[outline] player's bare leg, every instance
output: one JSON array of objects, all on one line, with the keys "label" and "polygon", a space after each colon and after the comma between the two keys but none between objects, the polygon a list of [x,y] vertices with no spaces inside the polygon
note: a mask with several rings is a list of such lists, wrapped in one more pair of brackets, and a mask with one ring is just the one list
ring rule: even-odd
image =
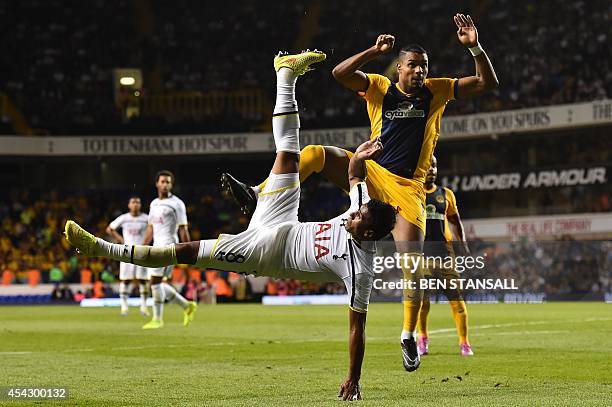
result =
[{"label": "player's bare leg", "polygon": [[[418,288],[418,281],[422,274],[424,232],[415,225],[409,222],[398,214],[396,226],[392,233],[396,246],[396,250],[402,256],[407,255],[409,259],[408,265],[414,266],[406,268],[402,267],[403,276],[404,280],[413,281]],[[403,323],[403,327],[400,339],[404,368],[408,371],[414,371],[419,367],[420,361],[416,341],[416,328],[423,294],[422,290],[416,289],[405,289],[403,293],[403,306],[404,310]]]}]

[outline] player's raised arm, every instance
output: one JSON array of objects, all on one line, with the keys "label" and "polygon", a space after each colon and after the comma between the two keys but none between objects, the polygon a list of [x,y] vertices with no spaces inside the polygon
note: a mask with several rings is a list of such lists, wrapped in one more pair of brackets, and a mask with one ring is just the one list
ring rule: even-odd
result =
[{"label": "player's raised arm", "polygon": [[332,74],[336,80],[344,86],[354,91],[366,91],[369,84],[369,80],[365,73],[358,69],[368,62],[389,51],[393,48],[395,39],[394,35],[384,34],[378,36],[375,45],[345,60],[339,64],[333,69]]},{"label": "player's raised arm", "polygon": [[376,139],[366,141],[359,146],[350,160],[348,168],[349,183],[351,188],[357,183],[365,181],[366,175],[367,175],[365,161],[369,159],[374,159],[381,152],[383,147],[381,143],[377,137]]},{"label": "player's raised arm", "polygon": [[474,58],[475,64],[475,75],[461,78],[459,78],[457,87],[457,98],[469,98],[478,96],[497,87],[499,82],[490,60],[478,41],[478,32],[470,15],[457,14],[453,17],[458,29],[457,34],[460,43],[468,48]]}]

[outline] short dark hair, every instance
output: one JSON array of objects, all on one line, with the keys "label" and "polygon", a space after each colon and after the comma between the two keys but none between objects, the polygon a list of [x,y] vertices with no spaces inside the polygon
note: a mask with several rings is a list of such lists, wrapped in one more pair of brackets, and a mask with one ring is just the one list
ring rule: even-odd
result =
[{"label": "short dark hair", "polygon": [[163,176],[169,176],[174,184],[175,180],[175,178],[173,173],[171,171],[167,170],[160,170],[162,171],[158,171],[156,175],[155,182],[157,183],[160,177]]},{"label": "short dark hair", "polygon": [[373,240],[380,240],[391,232],[395,226],[397,211],[392,205],[375,199],[371,199],[366,204],[369,213],[372,218],[372,223],[371,228],[374,232]]},{"label": "short dark hair", "polygon": [[131,194],[129,197],[128,202],[133,199],[139,199],[139,200],[141,199],[139,195],[137,194]]},{"label": "short dark hair", "polygon": [[427,52],[424,47],[418,44],[408,44],[400,49],[399,54],[399,58],[404,53],[412,52],[422,54],[427,54]]}]

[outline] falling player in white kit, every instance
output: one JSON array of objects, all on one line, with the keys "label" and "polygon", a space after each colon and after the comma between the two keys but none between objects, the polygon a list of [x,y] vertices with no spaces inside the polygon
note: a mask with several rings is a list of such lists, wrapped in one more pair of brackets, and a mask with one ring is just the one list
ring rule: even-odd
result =
[{"label": "falling player in white kit", "polygon": [[[157,172],[155,185],[159,196],[151,202],[148,217],[148,225],[143,243],[148,244],[153,240],[153,247],[164,247],[171,244],[190,241],[186,211],[184,202],[171,192],[175,179],[171,171],[164,170]],[[196,303],[188,301],[169,284],[163,281],[169,277],[173,268],[170,264],[162,267],[151,268],[148,270],[151,284],[151,291],[154,302],[152,320],[143,326],[143,329],[155,329],[163,327],[163,312],[165,300],[176,303],[184,309],[184,325],[188,326],[192,320],[197,307]]]},{"label": "falling player in white kit", "polygon": [[[118,243],[131,245],[138,244],[144,244],[145,233],[147,229],[148,221],[148,215],[141,212],[141,199],[137,196],[131,196],[128,202],[128,206],[129,212],[121,215],[111,222],[105,231],[114,238]],[[138,286],[141,300],[140,307],[140,311],[143,316],[149,316],[146,304],[146,285],[148,278],[148,270],[144,267],[124,262],[120,262],[120,287],[119,291],[122,316],[128,316],[128,303],[130,282]],[[117,233],[120,228],[121,234]]]},{"label": "falling player in white kit", "polygon": [[374,277],[373,266],[374,242],[388,234],[395,224],[396,212],[392,206],[379,201],[369,199],[365,182],[366,171],[365,160],[374,158],[383,148],[377,140],[367,141],[357,149],[349,164],[348,176],[351,187],[350,196],[350,209],[341,215],[325,222],[298,222],[298,212],[300,196],[299,167],[299,119],[295,97],[295,86],[298,76],[310,70],[310,65],[325,59],[325,54],[316,51],[293,55],[280,55],[275,58],[275,68],[277,72],[277,95],[273,118],[273,131],[276,147],[276,158],[266,185],[259,195],[256,208],[247,230],[237,235],[222,234],[216,239],[168,245],[164,247],[132,246],[126,251],[123,245],[112,244],[90,234],[72,221],[67,222],[65,229],[67,240],[84,255],[108,257],[151,267],[157,267],[178,263],[195,264],[200,267],[247,273],[255,275],[321,281],[344,281],[349,295],[349,312],[350,334],[349,342],[350,360],[348,376],[341,386],[340,395],[344,400],[356,400],[361,398],[359,382],[365,347],[365,329],[366,315]]}]

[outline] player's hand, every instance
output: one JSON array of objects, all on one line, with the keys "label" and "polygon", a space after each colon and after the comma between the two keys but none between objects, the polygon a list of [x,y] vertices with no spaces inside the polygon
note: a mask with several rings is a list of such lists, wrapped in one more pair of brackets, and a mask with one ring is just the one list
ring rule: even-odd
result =
[{"label": "player's hand", "polygon": [[473,21],[470,15],[458,14],[453,17],[454,21],[458,28],[457,33],[458,38],[461,44],[469,48],[474,47],[478,45],[478,33]]},{"label": "player's hand", "polygon": [[340,391],[338,397],[345,401],[354,401],[361,400],[360,386],[358,381],[354,381],[348,378],[340,385]]},{"label": "player's hand", "polygon": [[387,34],[382,34],[377,37],[375,47],[379,53],[386,53],[388,52],[393,48],[394,44],[395,38],[393,35]]},{"label": "player's hand", "polygon": [[356,159],[361,160],[375,159],[380,153],[382,151],[383,147],[382,143],[379,141],[379,137],[372,140],[369,140],[361,144],[356,150],[354,154]]}]

